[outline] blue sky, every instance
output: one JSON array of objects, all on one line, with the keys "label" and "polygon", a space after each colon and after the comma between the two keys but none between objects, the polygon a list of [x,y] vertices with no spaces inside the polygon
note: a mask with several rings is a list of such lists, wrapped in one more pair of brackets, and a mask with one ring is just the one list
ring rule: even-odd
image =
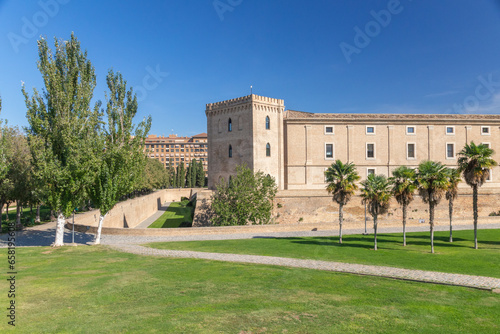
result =
[{"label": "blue sky", "polygon": [[500,113],[500,2],[495,0],[384,0],[380,1],[330,0],[303,1],[293,0],[225,0],[114,1],[43,0],[39,1],[0,1],[0,92],[3,102],[1,117],[16,125],[27,126],[24,101],[20,90],[22,81],[29,88],[42,88],[41,77],[36,67],[37,55],[36,41],[41,34],[52,40],[55,36],[67,40],[73,30],[95,67],[98,83],[94,94],[96,99],[104,100],[106,72],[111,68],[122,73],[127,81],[140,94],[139,117],[153,115],[152,134],[192,135],[206,131],[205,104],[250,94],[250,84],[255,94],[284,99],[286,108],[311,112],[344,113]]}]

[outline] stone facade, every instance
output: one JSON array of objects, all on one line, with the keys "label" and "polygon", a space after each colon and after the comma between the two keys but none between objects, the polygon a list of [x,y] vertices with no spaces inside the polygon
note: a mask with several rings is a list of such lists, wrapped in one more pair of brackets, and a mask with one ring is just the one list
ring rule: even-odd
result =
[{"label": "stone facade", "polygon": [[[457,165],[457,154],[468,142],[486,143],[496,151],[493,159],[500,161],[498,144],[500,140],[500,115],[368,114],[319,114],[286,110],[282,100],[254,95],[208,104],[206,108],[209,149],[208,185],[212,190],[221,178],[228,179],[234,172],[236,166],[245,162],[252,170],[272,175],[276,180],[280,190],[293,190],[326,189],[324,171],[337,159],[354,162],[362,179],[373,173],[390,176],[392,170],[402,165],[416,167],[422,160],[435,160],[452,167]],[[495,167],[483,188],[500,189],[500,168]],[[266,147],[269,143],[270,156],[266,155]],[[233,149],[229,158],[229,147]],[[461,184],[460,188],[466,188],[466,184]]]}]

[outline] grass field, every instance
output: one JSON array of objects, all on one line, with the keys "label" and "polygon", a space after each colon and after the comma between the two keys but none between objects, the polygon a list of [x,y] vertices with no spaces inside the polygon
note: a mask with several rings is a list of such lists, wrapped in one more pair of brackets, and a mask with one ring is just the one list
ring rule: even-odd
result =
[{"label": "grass field", "polygon": [[[302,269],[188,259],[176,259],[140,256],[113,251],[101,246],[81,246],[56,249],[41,247],[17,249],[16,329],[8,327],[5,315],[0,325],[0,332],[41,333],[63,332],[70,333],[286,333],[495,333],[500,332],[500,295],[480,290]],[[2,308],[7,306],[7,281],[3,278],[0,284]]]},{"label": "grass field", "polygon": [[338,244],[338,237],[278,238],[260,238],[237,240],[177,242],[147,244],[149,247],[165,249],[244,254],[274,256],[365,264],[382,265],[405,268],[496,277],[500,279],[500,230],[478,230],[479,250],[473,249],[473,230],[454,231],[454,243],[448,243],[449,232],[435,232],[435,254],[430,254],[430,241],[428,232],[407,233],[407,247],[402,246],[402,234],[378,234],[378,251],[373,251],[373,235],[344,235],[342,245]]},{"label": "grass field", "polygon": [[190,222],[191,224],[193,220],[194,206],[188,206],[189,201],[186,200],[181,202],[175,202],[171,203],[167,210],[156,221],[151,224],[148,228],[171,228],[182,227],[181,224],[185,222]]}]

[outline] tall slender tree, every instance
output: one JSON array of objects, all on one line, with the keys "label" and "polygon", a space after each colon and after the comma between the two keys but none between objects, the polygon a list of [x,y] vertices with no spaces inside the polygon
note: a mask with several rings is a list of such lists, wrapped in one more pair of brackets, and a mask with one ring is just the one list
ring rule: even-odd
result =
[{"label": "tall slender tree", "polygon": [[81,50],[80,43],[73,33],[68,41],[59,41],[55,39],[55,54],[49,47],[45,38],[38,40],[38,68],[42,76],[45,88],[41,94],[34,88],[31,98],[23,84],[22,90],[27,108],[27,115],[29,126],[26,130],[33,161],[35,173],[47,186],[47,204],[58,213],[54,246],[63,246],[63,241],[65,220],[82,201],[87,198],[86,185],[92,183],[99,169],[99,158],[103,147],[99,145],[100,111],[99,102],[92,109],[91,102],[96,82],[94,67],[87,58],[87,52]]},{"label": "tall slender tree", "polygon": [[374,250],[377,250],[377,238],[378,216],[387,212],[390,204],[391,194],[390,183],[386,177],[382,175],[376,175],[370,174],[367,179],[361,182],[362,185],[361,194],[364,203],[366,203],[369,211],[373,218],[374,230]]},{"label": "tall slender tree", "polygon": [[102,146],[100,159],[99,171],[96,175],[94,181],[89,186],[89,194],[95,207],[100,210],[99,222],[95,240],[95,244],[99,244],[104,220],[106,216],[122,196],[134,190],[134,180],[143,173],[147,159],[143,151],[144,142],[151,125],[151,117],[146,118],[136,126],[132,123],[138,108],[137,98],[132,89],[127,89],[127,84],[122,75],[111,70],[107,74],[107,83],[109,91],[106,95],[107,102],[106,106],[107,122],[104,126],[100,143]]},{"label": "tall slender tree", "polygon": [[328,184],[326,188],[329,194],[333,194],[333,200],[339,204],[339,243],[342,244],[343,207],[348,203],[352,196],[358,188],[356,181],[360,179],[360,177],[357,172],[354,164],[349,162],[345,164],[340,160],[336,160],[325,172],[326,180]]},{"label": "tall slender tree", "polygon": [[434,222],[435,206],[439,203],[449,184],[447,170],[445,166],[438,162],[430,161],[425,161],[419,164],[417,175],[419,193],[423,201],[429,205],[429,222],[430,228],[431,252],[434,253]]},{"label": "tall slender tree", "polygon": [[449,210],[449,214],[450,230],[449,242],[453,242],[452,232],[453,230],[452,219],[453,221],[453,207],[454,201],[458,195],[458,185],[461,181],[460,173],[459,169],[449,168],[447,169],[448,175],[448,182],[449,182],[447,190],[445,196],[448,201]]},{"label": "tall slender tree", "polygon": [[168,173],[169,177],[169,184],[172,188],[176,188],[177,187],[176,176],[176,172],[175,167],[174,167],[172,162],[170,162],[169,165],[169,169]]},{"label": "tall slender tree", "polygon": [[196,180],[197,180],[197,176],[199,172],[199,167],[196,159],[192,159],[190,166],[191,168],[192,166],[191,183],[192,187],[197,187]]},{"label": "tall slender tree", "polygon": [[179,166],[178,165],[177,180],[178,185],[177,183],[178,188],[184,188],[185,186],[185,169],[184,162],[181,162]]},{"label": "tall slender tree", "polygon": [[196,185],[199,187],[204,187],[206,181],[204,168],[203,163],[204,162],[200,160],[198,164],[198,167]]},{"label": "tall slender tree", "polygon": [[414,193],[417,188],[416,181],[416,174],[415,170],[406,166],[402,166],[392,171],[392,177],[388,179],[392,185],[392,193],[398,203],[402,206],[403,222],[403,246],[406,246],[406,234],[407,212],[409,204],[413,201],[414,197]]},{"label": "tall slender tree", "polygon": [[499,164],[492,158],[494,151],[484,144],[476,145],[473,141],[469,144],[466,144],[462,151],[458,153],[459,157],[458,162],[459,170],[463,175],[465,182],[473,189],[473,208],[474,230],[474,248],[478,250],[477,235],[478,213],[478,190],[488,178],[490,174],[490,169]]},{"label": "tall slender tree", "polygon": [[185,182],[187,188],[192,188],[192,182],[193,166],[191,162],[187,168],[187,170]]}]

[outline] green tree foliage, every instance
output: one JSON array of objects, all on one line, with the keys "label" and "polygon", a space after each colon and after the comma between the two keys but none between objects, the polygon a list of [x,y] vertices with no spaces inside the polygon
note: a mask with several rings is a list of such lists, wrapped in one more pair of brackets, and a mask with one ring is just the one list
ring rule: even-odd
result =
[{"label": "green tree foliage", "polygon": [[186,175],[185,169],[184,162],[182,162],[178,165],[177,170],[177,188],[184,188],[185,184],[185,173]]},{"label": "green tree foliage", "polygon": [[377,233],[378,215],[384,214],[388,211],[392,194],[391,192],[389,179],[382,175],[376,175],[370,174],[366,180],[361,183],[363,186],[361,195],[363,199],[363,203],[366,203],[369,212],[373,218],[374,230],[374,250],[377,250]]},{"label": "green tree foliage", "polygon": [[414,197],[414,193],[417,188],[416,179],[416,173],[414,169],[404,166],[400,166],[400,167],[392,171],[392,176],[389,180],[392,186],[392,193],[398,203],[402,206],[403,220],[403,245],[406,246],[406,234],[407,212],[409,204],[413,201]]},{"label": "green tree foliage", "polygon": [[236,167],[236,176],[232,177],[229,185],[223,178],[219,183],[214,194],[211,199],[211,209],[213,213],[212,224],[220,226],[258,224],[267,224],[271,222],[271,218],[273,205],[273,201],[277,191],[277,187],[274,178],[261,172],[254,173],[244,165]]},{"label": "green tree foliage", "polygon": [[199,187],[204,187],[206,182],[205,173],[203,165],[203,161],[200,160],[198,164],[196,179],[196,186]]},{"label": "green tree foliage", "polygon": [[333,195],[333,200],[339,204],[339,243],[342,243],[343,208],[347,204],[358,188],[356,183],[360,178],[353,163],[349,163],[344,164],[340,160],[336,160],[325,172],[328,193]]},{"label": "green tree foliage", "polygon": [[434,245],[433,241],[434,237],[434,217],[435,207],[440,201],[443,195],[446,191],[449,185],[447,169],[445,166],[438,162],[430,161],[425,161],[419,164],[417,175],[418,189],[420,195],[425,203],[429,204],[429,219],[431,243],[431,252],[434,253]]},{"label": "green tree foliage", "polygon": [[[186,188],[191,188],[193,187],[192,182],[193,167],[192,163],[190,163],[187,169],[185,184],[186,184]],[[196,170],[193,171],[196,172]]]},{"label": "green tree foliage", "polygon": [[168,172],[168,176],[170,181],[169,183],[172,188],[177,188],[177,184],[176,171],[174,165],[173,167],[173,163],[170,163],[169,165]]},{"label": "green tree foliage", "polygon": [[196,183],[198,172],[199,174],[199,167],[196,159],[192,159],[190,166],[191,168],[192,166],[191,181],[191,186],[193,187],[197,187]]},{"label": "green tree foliage", "polygon": [[47,204],[58,213],[55,246],[63,246],[63,238],[65,218],[69,216],[76,206],[87,198],[86,186],[94,181],[100,165],[99,159],[102,147],[99,143],[100,115],[98,102],[92,109],[91,101],[96,83],[94,68],[87,58],[87,53],[81,50],[80,43],[73,33],[69,41],[59,41],[55,38],[55,54],[49,47],[47,41],[43,38],[38,41],[38,51],[39,55],[38,68],[41,73],[45,88],[40,94],[35,88],[31,97],[23,85],[22,90],[27,108],[27,116],[29,124],[27,130],[29,146],[32,154],[35,173],[47,186]]},{"label": "green tree foliage", "polygon": [[108,119],[103,129],[102,136],[100,143],[102,145],[99,169],[93,183],[89,184],[89,194],[94,206],[100,210],[100,218],[95,243],[99,245],[103,222],[107,214],[111,210],[121,197],[130,192],[137,186],[136,181],[144,171],[147,159],[143,151],[144,142],[151,125],[151,117],[145,119],[136,126],[132,123],[138,109],[137,98],[132,89],[127,90],[126,82],[120,73],[114,73],[111,69],[107,76],[107,83],[109,91],[106,95],[106,112]]},{"label": "green tree foliage", "polygon": [[473,190],[473,209],[475,249],[478,249],[477,238],[478,210],[478,188],[481,187],[490,175],[490,168],[499,164],[492,158],[494,151],[484,144],[476,145],[473,141],[469,144],[466,144],[462,151],[458,153],[459,157],[458,162],[460,172],[462,173],[465,181]]},{"label": "green tree foliage", "polygon": [[447,169],[448,177],[448,187],[445,195],[449,205],[449,211],[450,231],[449,242],[453,241],[452,233],[453,229],[452,225],[453,211],[453,205],[454,201],[458,195],[458,185],[461,181],[460,171],[457,169],[449,168]]},{"label": "green tree foliage", "polygon": [[144,173],[143,180],[141,184],[141,189],[151,191],[156,189],[160,189],[169,187],[169,172],[159,160],[147,158]]}]

